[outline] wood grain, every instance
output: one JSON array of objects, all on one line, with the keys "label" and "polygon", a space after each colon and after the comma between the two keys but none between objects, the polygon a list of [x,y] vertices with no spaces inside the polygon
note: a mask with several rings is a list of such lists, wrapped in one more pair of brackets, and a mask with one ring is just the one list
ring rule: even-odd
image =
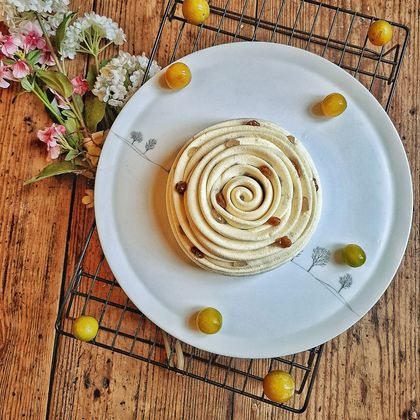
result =
[{"label": "wood grain", "polygon": [[[14,419],[20,417],[70,419],[288,419],[300,417],[272,407],[103,349],[63,337],[59,338],[54,364],[54,324],[61,287],[67,234],[69,233],[66,285],[93,219],[93,212],[81,205],[81,198],[89,184],[81,177],[74,185],[74,206],[70,208],[73,185],[71,177],[46,181],[31,187],[22,187],[22,181],[37,172],[43,163],[44,151],[35,140],[35,130],[48,124],[48,118],[32,97],[20,97],[13,106],[11,100],[16,91],[3,89],[0,93],[0,180],[1,242],[0,255],[2,273],[0,313],[0,419]],[[419,413],[420,378],[419,305],[420,300],[419,233],[419,214],[416,210],[413,220],[413,229],[405,258],[392,284],[380,301],[358,324],[327,344],[308,409],[301,419],[411,419],[415,412]],[[419,1],[375,0],[360,2],[353,0],[326,1],[326,2],[404,23],[412,28],[411,38],[389,114],[402,138],[412,169],[415,198],[415,210],[419,208],[420,169],[419,124],[419,24],[420,10]],[[137,53],[150,51],[166,0],[135,1],[102,0],[91,2],[72,2],[72,6],[110,16],[126,30],[128,41],[125,50]],[[169,59],[175,40],[175,31],[165,31],[157,57],[163,63]],[[95,237],[94,250],[86,262],[88,268],[94,267],[102,251]],[[267,1],[266,18],[271,18],[279,2]],[[285,23],[292,24],[297,8],[291,6],[284,18]],[[196,28],[185,27],[184,43],[194,35]],[[242,1],[232,0],[230,9],[240,8]],[[301,17],[309,23],[313,17],[308,10]],[[52,367],[54,371],[49,402],[50,371]],[[73,71],[80,71],[84,64],[76,62]],[[207,34],[202,41],[204,46],[211,40]],[[251,33],[249,28],[243,27],[244,33]],[[221,35],[219,42],[229,41]]]}]

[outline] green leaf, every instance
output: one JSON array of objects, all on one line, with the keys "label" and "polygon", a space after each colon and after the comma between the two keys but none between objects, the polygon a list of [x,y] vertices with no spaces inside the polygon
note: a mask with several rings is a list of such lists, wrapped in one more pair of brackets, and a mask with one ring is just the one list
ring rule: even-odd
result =
[{"label": "green leaf", "polygon": [[41,53],[41,51],[39,50],[33,50],[26,55],[26,60],[33,66],[37,63],[40,57]]},{"label": "green leaf", "polygon": [[47,86],[55,91],[65,98],[71,97],[73,91],[73,87],[70,81],[67,76],[60,72],[38,69],[36,74]]},{"label": "green leaf", "polygon": [[69,146],[75,149],[79,148],[80,146],[81,137],[79,131],[78,131],[80,127],[79,125],[79,121],[75,118],[68,118],[64,121],[64,125],[67,131],[66,138],[68,142]]},{"label": "green leaf", "polygon": [[39,174],[32,178],[24,182],[24,185],[27,185],[36,182],[40,180],[59,175],[63,174],[72,173],[80,174],[85,168],[79,166],[72,162],[61,161],[63,162],[54,162],[45,167]]},{"label": "green leaf", "polygon": [[62,110],[61,114],[67,118],[71,118],[76,119],[76,116],[73,111],[66,109],[64,110]]},{"label": "green leaf", "polygon": [[79,152],[76,150],[70,150],[67,154],[65,158],[65,161],[69,161],[73,160],[77,155],[78,157]]},{"label": "green leaf", "polygon": [[96,80],[97,74],[95,66],[91,65],[89,68],[86,78],[87,81],[89,86],[89,89],[92,90],[94,86]]},{"label": "green leaf", "polygon": [[105,59],[101,61],[99,65],[99,69],[101,69],[110,62],[112,58],[107,58],[109,59]]},{"label": "green leaf", "polygon": [[21,85],[24,90],[30,92],[33,90],[33,86],[32,83],[30,83],[27,77],[23,77],[25,78],[21,79]]},{"label": "green leaf", "polygon": [[85,103],[85,119],[87,127],[91,133],[97,132],[97,126],[102,120],[104,118],[106,105],[105,103],[100,101],[96,96],[91,95],[86,98]]},{"label": "green leaf", "polygon": [[68,118],[64,121],[64,125],[68,133],[71,134],[76,133],[79,127],[79,126],[78,122],[76,118]]},{"label": "green leaf", "polygon": [[75,104],[80,112],[83,112],[84,106],[83,100],[81,96],[76,94],[73,96],[73,100]]},{"label": "green leaf", "polygon": [[101,130],[105,130],[110,129],[119,113],[119,111],[117,108],[107,105],[105,111],[105,115],[98,127],[98,131]]},{"label": "green leaf", "polygon": [[68,27],[75,16],[76,14],[77,13],[73,12],[71,13],[70,13],[66,16],[65,17],[58,27],[56,31],[56,34],[53,40],[54,45],[57,50],[60,51],[61,49],[61,44],[64,38],[65,33]]}]

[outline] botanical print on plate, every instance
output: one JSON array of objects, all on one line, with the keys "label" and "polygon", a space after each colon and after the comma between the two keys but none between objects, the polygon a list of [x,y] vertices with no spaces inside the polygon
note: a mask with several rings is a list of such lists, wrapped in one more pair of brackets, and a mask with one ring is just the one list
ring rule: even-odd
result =
[{"label": "botanical print on plate", "polygon": [[144,138],[141,131],[131,131],[130,136],[130,140],[118,134],[113,130],[111,128],[111,131],[116,137],[120,139],[126,144],[141,157],[154,165],[158,166],[166,172],[169,173],[169,170],[158,163],[152,160],[147,154],[154,149],[157,144],[157,140],[155,138],[151,138],[144,142]]},{"label": "botanical print on plate", "polygon": [[312,258],[312,262],[308,268],[305,267],[296,261],[296,260],[304,251],[301,252],[294,257],[291,261],[295,265],[308,273],[312,278],[318,282],[325,288],[341,302],[350,310],[355,314],[358,315],[347,301],[341,294],[344,289],[350,288],[353,282],[352,274],[346,273],[338,277],[338,286],[336,287],[322,280],[313,274],[311,271],[316,266],[320,267],[324,267],[329,263],[331,256],[331,251],[325,248],[317,246],[318,247],[313,248],[311,258]]}]

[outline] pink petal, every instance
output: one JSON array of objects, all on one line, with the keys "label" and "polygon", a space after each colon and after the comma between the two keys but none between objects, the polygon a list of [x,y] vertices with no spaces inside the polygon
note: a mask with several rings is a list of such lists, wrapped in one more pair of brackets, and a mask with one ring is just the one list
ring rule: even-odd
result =
[{"label": "pink petal", "polygon": [[28,21],[21,25],[22,29],[22,33],[26,34],[31,33],[38,36],[39,37],[43,35],[42,30],[39,24],[36,22],[30,21]]},{"label": "pink petal", "polygon": [[48,148],[57,146],[57,142],[59,139],[59,135],[64,135],[66,130],[64,126],[60,125],[58,125],[54,123],[52,126],[48,127],[43,130],[38,130],[37,135],[38,139],[43,142],[47,144]]},{"label": "pink petal", "polygon": [[0,79],[9,79],[9,80],[13,78],[12,72],[10,70],[9,66],[4,65],[3,62],[0,61]]},{"label": "pink petal", "polygon": [[50,89],[53,93],[57,102],[57,106],[61,109],[70,109],[69,104],[68,106],[64,98],[59,94],[52,89]]},{"label": "pink petal", "polygon": [[58,134],[63,135],[65,134],[66,130],[64,126],[62,125],[55,125],[55,129]]},{"label": "pink petal", "polygon": [[89,86],[87,80],[84,79],[83,80],[81,76],[75,76],[71,81],[71,82],[73,86],[73,93],[78,94],[82,96],[89,90]]},{"label": "pink petal", "polygon": [[2,38],[2,42],[3,44],[1,48],[1,52],[6,56],[8,57],[12,57],[16,51],[17,51],[20,44],[19,43],[19,38],[15,38],[11,36],[3,36]]},{"label": "pink petal", "polygon": [[44,38],[38,38],[37,42],[36,43],[36,47],[39,49],[41,49],[45,48],[46,44],[46,42]]},{"label": "pink petal", "polygon": [[45,48],[46,44],[46,42],[42,35],[42,30],[41,32],[36,29],[32,28],[31,30],[26,30],[22,33],[24,34],[23,41],[23,46],[25,51],[29,51],[34,49],[36,48],[41,49]]},{"label": "pink petal", "polygon": [[30,72],[30,70],[28,66],[24,61],[20,60],[19,60],[13,65],[12,66],[12,71],[13,75],[15,78],[20,79],[26,77]]},{"label": "pink petal", "polygon": [[60,153],[60,146],[56,145],[57,146],[50,147],[48,151],[48,156],[52,159],[57,159],[59,157]]},{"label": "pink petal", "polygon": [[43,142],[46,143],[48,142],[51,137],[50,131],[50,128],[47,128],[43,130],[38,130],[37,135],[38,139]]},{"label": "pink petal", "polygon": [[5,79],[1,78],[0,79],[0,87],[2,88],[6,88],[10,86],[10,82],[9,84]]},{"label": "pink petal", "polygon": [[43,142],[44,142],[53,146],[56,145],[56,141],[54,138],[56,132],[54,123],[51,127],[47,127],[47,128],[43,130],[39,130],[37,134],[38,138]]},{"label": "pink petal", "polygon": [[22,36],[19,34],[15,34],[11,35],[12,42],[17,46],[20,47],[22,44]]},{"label": "pink petal", "polygon": [[41,52],[41,57],[40,55],[39,63],[43,65],[52,66],[56,63],[55,62],[51,55],[51,53],[48,49],[44,48]]}]

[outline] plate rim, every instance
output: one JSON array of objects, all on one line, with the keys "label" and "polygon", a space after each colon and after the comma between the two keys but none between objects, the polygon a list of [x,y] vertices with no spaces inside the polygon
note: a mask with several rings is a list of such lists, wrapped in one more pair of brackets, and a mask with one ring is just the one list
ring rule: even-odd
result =
[{"label": "plate rim", "polygon": [[[402,249],[396,260],[393,268],[389,273],[389,278],[382,287],[378,288],[372,301],[363,308],[359,315],[349,322],[345,322],[345,327],[336,328],[331,332],[324,334],[322,339],[304,346],[295,345],[296,350],[284,354],[292,354],[307,350],[322,344],[345,332],[364,317],[377,302],[389,287],[403,260],[409,239],[412,225],[413,189],[410,165],[401,139],[391,119],[374,95],[356,79],[343,69],[326,59],[314,53],[295,47],[282,44],[266,42],[249,42],[243,41],[236,43],[227,43],[200,50],[183,57],[182,59],[195,55],[206,54],[209,50],[229,48],[240,48],[251,45],[263,48],[276,48],[289,50],[293,53],[312,56],[312,59],[319,60],[335,71],[343,72],[353,84],[355,83],[373,99],[378,110],[386,120],[398,147],[400,156],[398,158],[402,164],[408,193],[401,208],[406,213],[403,218],[407,222],[400,228]],[[114,144],[106,141],[103,148],[99,161],[95,183],[95,215],[99,239],[110,268],[123,290],[141,312],[160,328],[185,343],[197,348],[213,353],[231,357],[250,358],[261,358],[276,357],[282,355],[271,351],[253,351],[222,351],[214,348],[209,340],[198,345],[182,335],[182,330],[173,331],[172,326],[162,325],[161,320],[148,311],[149,306],[144,311],[144,300],[136,303],[130,290],[130,282],[126,280],[122,269],[114,259],[114,248],[108,244],[119,237],[116,231],[111,233],[110,229],[116,226],[110,226],[104,210],[108,204],[102,191],[106,191],[107,187],[111,190],[109,179],[103,179],[104,172],[102,169],[105,163],[101,156],[106,156]],[[166,67],[144,84],[129,101],[134,103],[145,87],[151,84],[154,78],[159,78],[164,71]],[[124,117],[124,107],[112,126],[117,126]],[[147,297],[155,299],[150,292]],[[108,136],[112,135],[111,130]]]}]

